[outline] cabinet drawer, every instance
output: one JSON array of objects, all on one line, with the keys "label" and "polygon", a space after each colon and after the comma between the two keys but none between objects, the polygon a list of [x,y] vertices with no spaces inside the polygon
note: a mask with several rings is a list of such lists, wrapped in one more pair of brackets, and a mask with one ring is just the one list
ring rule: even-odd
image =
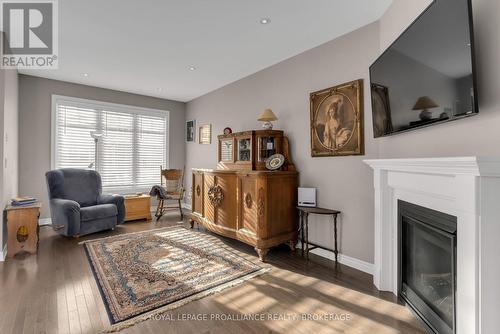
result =
[{"label": "cabinet drawer", "polygon": [[240,189],[240,196],[241,200],[239,203],[241,215],[241,222],[239,225],[239,229],[243,229],[253,234],[257,234],[258,220],[258,202],[257,177],[249,176],[239,177]]},{"label": "cabinet drawer", "polygon": [[192,209],[193,213],[196,213],[200,215],[203,215],[203,207],[202,203],[203,199],[203,174],[199,173],[193,173],[192,175],[193,179],[192,186]]}]

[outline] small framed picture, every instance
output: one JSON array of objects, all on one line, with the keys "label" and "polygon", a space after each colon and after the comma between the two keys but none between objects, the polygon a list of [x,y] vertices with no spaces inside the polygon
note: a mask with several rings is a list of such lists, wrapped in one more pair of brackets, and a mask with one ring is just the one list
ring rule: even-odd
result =
[{"label": "small framed picture", "polygon": [[195,120],[190,120],[186,121],[186,130],[185,128],[186,134],[186,142],[195,142],[196,127],[196,123]]},{"label": "small framed picture", "polygon": [[204,124],[199,127],[198,136],[199,140],[199,144],[211,144],[211,124]]}]

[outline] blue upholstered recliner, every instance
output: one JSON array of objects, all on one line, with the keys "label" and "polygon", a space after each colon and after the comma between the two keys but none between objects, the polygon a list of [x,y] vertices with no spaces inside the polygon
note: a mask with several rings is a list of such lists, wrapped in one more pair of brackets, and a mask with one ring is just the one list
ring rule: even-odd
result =
[{"label": "blue upholstered recliner", "polygon": [[101,178],[98,172],[90,170],[67,168],[63,169],[53,170],[46,173],[46,178],[50,203],[50,208],[53,228],[59,233],[66,236],[75,236],[84,235],[104,230],[113,229],[116,225],[124,223],[125,212],[124,197],[117,195],[102,194],[102,189]]}]

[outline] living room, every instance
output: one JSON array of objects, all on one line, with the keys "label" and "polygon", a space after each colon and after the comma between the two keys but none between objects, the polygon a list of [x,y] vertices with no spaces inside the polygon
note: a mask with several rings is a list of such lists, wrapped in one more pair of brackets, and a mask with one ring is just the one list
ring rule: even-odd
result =
[{"label": "living room", "polygon": [[[263,332],[380,333],[499,333],[500,290],[496,282],[500,274],[496,260],[499,210],[495,201],[500,190],[500,152],[498,148],[500,116],[500,42],[495,36],[500,18],[500,2],[484,0],[266,1],[166,1],[162,2],[108,1],[42,1],[38,8],[2,0],[1,130],[3,139],[0,152],[3,163],[0,195],[5,210],[0,231],[0,333],[190,332],[257,333]],[[48,21],[52,29],[36,30]],[[26,52],[22,43],[37,45]],[[414,250],[418,242],[431,245]]]}]

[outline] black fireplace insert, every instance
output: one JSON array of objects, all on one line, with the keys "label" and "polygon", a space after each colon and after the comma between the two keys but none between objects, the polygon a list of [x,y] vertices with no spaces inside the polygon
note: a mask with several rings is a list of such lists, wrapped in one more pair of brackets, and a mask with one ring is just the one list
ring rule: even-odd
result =
[{"label": "black fireplace insert", "polygon": [[455,323],[456,309],[455,305],[456,285],[456,243],[457,221],[456,217],[440,212],[399,200],[398,205],[398,214],[399,218],[398,227],[399,263],[398,267],[399,277],[399,296],[405,304],[411,308],[423,321],[430,333],[449,334],[455,333]]}]

